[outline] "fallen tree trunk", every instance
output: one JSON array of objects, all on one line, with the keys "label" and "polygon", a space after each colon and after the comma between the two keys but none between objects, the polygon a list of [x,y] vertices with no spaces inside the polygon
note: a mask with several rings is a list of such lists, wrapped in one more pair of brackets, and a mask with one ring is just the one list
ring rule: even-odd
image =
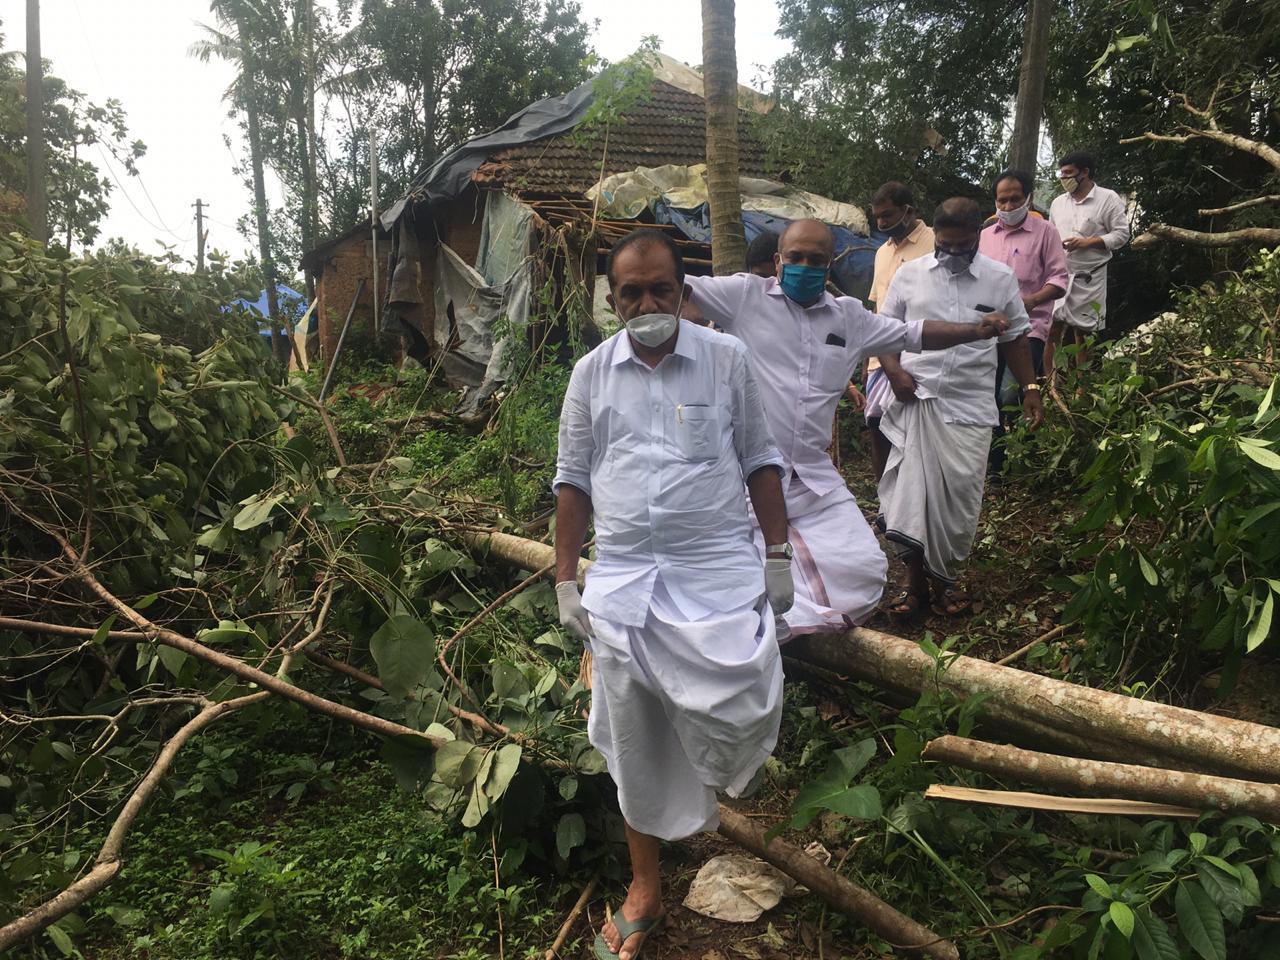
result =
[{"label": "fallen tree trunk", "polygon": [[1009,778],[1088,796],[1114,796],[1128,799],[1170,804],[1202,810],[1216,809],[1232,813],[1250,814],[1272,823],[1280,823],[1280,785],[1177,771],[1059,756],[954,736],[944,736],[928,742],[921,757],[1004,778]]},{"label": "fallen tree trunk", "polygon": [[896,949],[911,954],[922,954],[942,960],[959,960],[960,955],[954,943],[939,936],[870,893],[835,872],[797,847],[779,839],[765,843],[765,831],[739,813],[721,804],[719,809],[721,834],[790,876],[818,895],[831,907],[856,919]]},{"label": "fallen tree trunk", "polygon": [[[784,649],[788,655],[891,691],[917,695],[931,685],[963,698],[984,694],[983,718],[1014,736],[1086,756],[1148,766],[1172,766],[1280,784],[1280,729],[1101,691],[964,656],[950,657],[944,669],[913,642],[861,627],[842,633],[816,634],[791,640]],[[469,533],[467,542],[476,551],[534,571],[553,559],[553,547],[507,534]],[[580,575],[588,561],[580,561]]]}]

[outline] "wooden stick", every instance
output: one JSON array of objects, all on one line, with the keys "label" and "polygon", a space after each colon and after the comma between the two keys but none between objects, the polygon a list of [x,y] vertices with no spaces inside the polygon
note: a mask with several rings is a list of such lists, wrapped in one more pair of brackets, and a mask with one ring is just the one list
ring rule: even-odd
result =
[{"label": "wooden stick", "polygon": [[893,908],[870,892],[838,874],[794,845],[778,839],[765,843],[765,832],[746,817],[722,804],[719,808],[720,824],[718,832],[785,873],[822,898],[831,907],[855,918],[873,932],[909,954],[923,953],[938,960],[959,960],[960,955],[954,943],[935,934],[927,928]]},{"label": "wooden stick", "polygon": [[1062,634],[1066,629],[1066,625],[1059,625],[995,662],[999,666],[1004,666],[1020,658],[1038,645],[1049,642]]},{"label": "wooden stick", "polygon": [[600,874],[596,874],[590,880],[581,893],[559,931],[557,936],[552,945],[544,954],[544,960],[554,960],[565,943],[572,929],[583,912],[598,884]]},{"label": "wooden stick", "polygon": [[1060,756],[954,736],[943,736],[927,743],[921,759],[938,761],[999,777],[1024,781],[1048,788],[1093,796],[1111,795],[1133,800],[1167,803],[1200,810],[1216,809],[1231,813],[1251,814],[1272,823],[1280,823],[1280,785],[1162,769]]},{"label": "wooden stick", "polygon": [[1118,799],[1077,799],[1030,793],[937,785],[931,785],[924,793],[925,798],[1050,811],[1110,815],[1139,816],[1157,818],[1198,818],[1202,811],[1173,805]]}]

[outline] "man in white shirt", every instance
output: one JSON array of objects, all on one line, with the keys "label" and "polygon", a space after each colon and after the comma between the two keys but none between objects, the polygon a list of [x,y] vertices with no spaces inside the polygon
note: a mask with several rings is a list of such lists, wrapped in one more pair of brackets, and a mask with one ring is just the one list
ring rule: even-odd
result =
[{"label": "man in white shirt", "polygon": [[786,463],[784,486],[796,581],[796,602],[785,618],[791,635],[842,629],[865,620],[876,608],[885,584],[887,562],[854,497],[828,455],[836,406],[855,369],[869,356],[906,350],[937,349],[997,335],[1004,318],[984,319],[975,315],[963,326],[927,320],[906,325],[871,314],[857,299],[832,296],[824,290],[835,244],[829,227],[813,219],[793,222],[780,237],[776,276],[767,279],[743,273],[728,277],[689,277],[695,301],[706,317],[746,344],[760,388],[769,427]]},{"label": "man in white shirt", "polygon": [[950,593],[976,534],[983,493],[989,447],[999,413],[992,387],[999,353],[1025,392],[1024,412],[1031,429],[1037,428],[1044,416],[1027,341],[1030,324],[1014,272],[1005,265],[978,253],[982,217],[976,202],[967,198],[953,198],[938,206],[934,219],[935,253],[902,265],[893,279],[881,311],[908,323],[928,317],[950,324],[967,325],[977,317],[996,313],[1010,320],[997,345],[986,341],[910,357],[884,356],[880,358],[895,394],[883,414],[881,429],[893,446],[879,487],[881,527],[908,567],[908,587],[888,611],[904,618],[921,613],[930,598],[930,580],[939,594],[939,612],[956,615],[969,607],[968,599]]},{"label": "man in white shirt", "polygon": [[[718,826],[716,791],[740,795],[777,743],[783,677],[774,620],[790,607],[793,592],[779,454],[769,435],[760,396],[742,342],[677,318],[686,290],[682,258],[671,239],[655,230],[637,230],[613,246],[608,264],[609,301],[627,326],[576,363],[561,413],[557,477],[556,556],[560,618],[567,631],[592,646],[592,700],[588,729],[590,742],[600,751],[617,786],[634,874],[627,898],[596,940],[595,956],[632,958],[663,915],[658,859],[660,839],[677,840]],[[590,520],[595,526],[597,555],[580,596],[575,579],[579,555]],[[744,488],[749,493],[767,545],[764,563],[754,544]]]},{"label": "man in white shirt", "polygon": [[1104,329],[1106,316],[1107,266],[1115,251],[1128,242],[1131,231],[1124,201],[1112,190],[1098,186],[1094,180],[1094,161],[1089,154],[1077,150],[1060,159],[1058,177],[1065,191],[1053,199],[1050,208],[1050,221],[1062,237],[1066,255],[1069,279],[1066,295],[1055,303],[1052,329],[1044,360],[1045,372],[1052,372],[1055,352],[1066,331],[1080,348],[1076,355],[1077,366],[1088,361],[1084,337]]}]

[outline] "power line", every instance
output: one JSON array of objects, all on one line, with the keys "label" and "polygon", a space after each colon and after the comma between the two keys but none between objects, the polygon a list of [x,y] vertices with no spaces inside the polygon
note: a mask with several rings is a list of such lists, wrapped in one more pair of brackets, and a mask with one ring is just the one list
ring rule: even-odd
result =
[{"label": "power line", "polygon": [[112,180],[138,216],[151,228],[161,232],[167,233],[179,242],[189,241],[191,237],[190,233],[185,239],[166,226],[161,226],[154,223],[143,213],[124,187],[107,157],[100,144],[95,143],[95,147],[102,158],[105,166]]}]

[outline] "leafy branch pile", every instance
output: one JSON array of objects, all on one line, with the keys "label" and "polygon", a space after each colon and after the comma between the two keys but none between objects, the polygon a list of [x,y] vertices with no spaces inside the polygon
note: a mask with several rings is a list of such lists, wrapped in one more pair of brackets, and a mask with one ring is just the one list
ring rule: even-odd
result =
[{"label": "leafy branch pile", "polygon": [[1121,670],[1122,679],[1142,673],[1177,686],[1202,675],[1204,668],[1222,665],[1228,687],[1245,659],[1272,638],[1280,540],[1280,418],[1275,407],[1276,339],[1280,324],[1280,251],[1263,252],[1243,274],[1180,296],[1176,311],[1108,351],[1100,369],[1061,384],[1061,395],[1076,397],[1050,420],[1037,445],[1049,455],[1049,484],[1078,483],[1083,490],[1083,515],[1063,540],[1061,566],[1073,594],[1063,620],[1080,622],[1094,640],[1095,666]]},{"label": "leafy branch pile", "polygon": [[[531,581],[501,611],[483,601],[495,584],[454,543],[466,530],[500,520],[493,507],[440,497],[407,477],[403,458],[357,471],[324,470],[308,438],[279,439],[293,404],[251,322],[220,307],[239,293],[227,276],[184,277],[147,262],[105,258],[64,263],[15,238],[0,242],[0,275],[8,318],[0,337],[0,494],[5,507],[0,582],[0,635],[5,661],[0,746],[0,950],[42,930],[60,951],[105,918],[90,899],[122,869],[129,829],[152,794],[170,791],[181,802],[193,802],[200,790],[168,778],[181,747],[210,725],[234,714],[261,728],[284,722],[280,699],[377,734],[398,780],[421,791],[442,816],[489,827],[506,876],[518,869],[562,870],[590,829],[600,837],[613,829],[591,778],[603,765],[586,743],[577,665],[557,631],[546,629],[552,591]],[[241,917],[226,933],[231,940],[253,934]]]}]

